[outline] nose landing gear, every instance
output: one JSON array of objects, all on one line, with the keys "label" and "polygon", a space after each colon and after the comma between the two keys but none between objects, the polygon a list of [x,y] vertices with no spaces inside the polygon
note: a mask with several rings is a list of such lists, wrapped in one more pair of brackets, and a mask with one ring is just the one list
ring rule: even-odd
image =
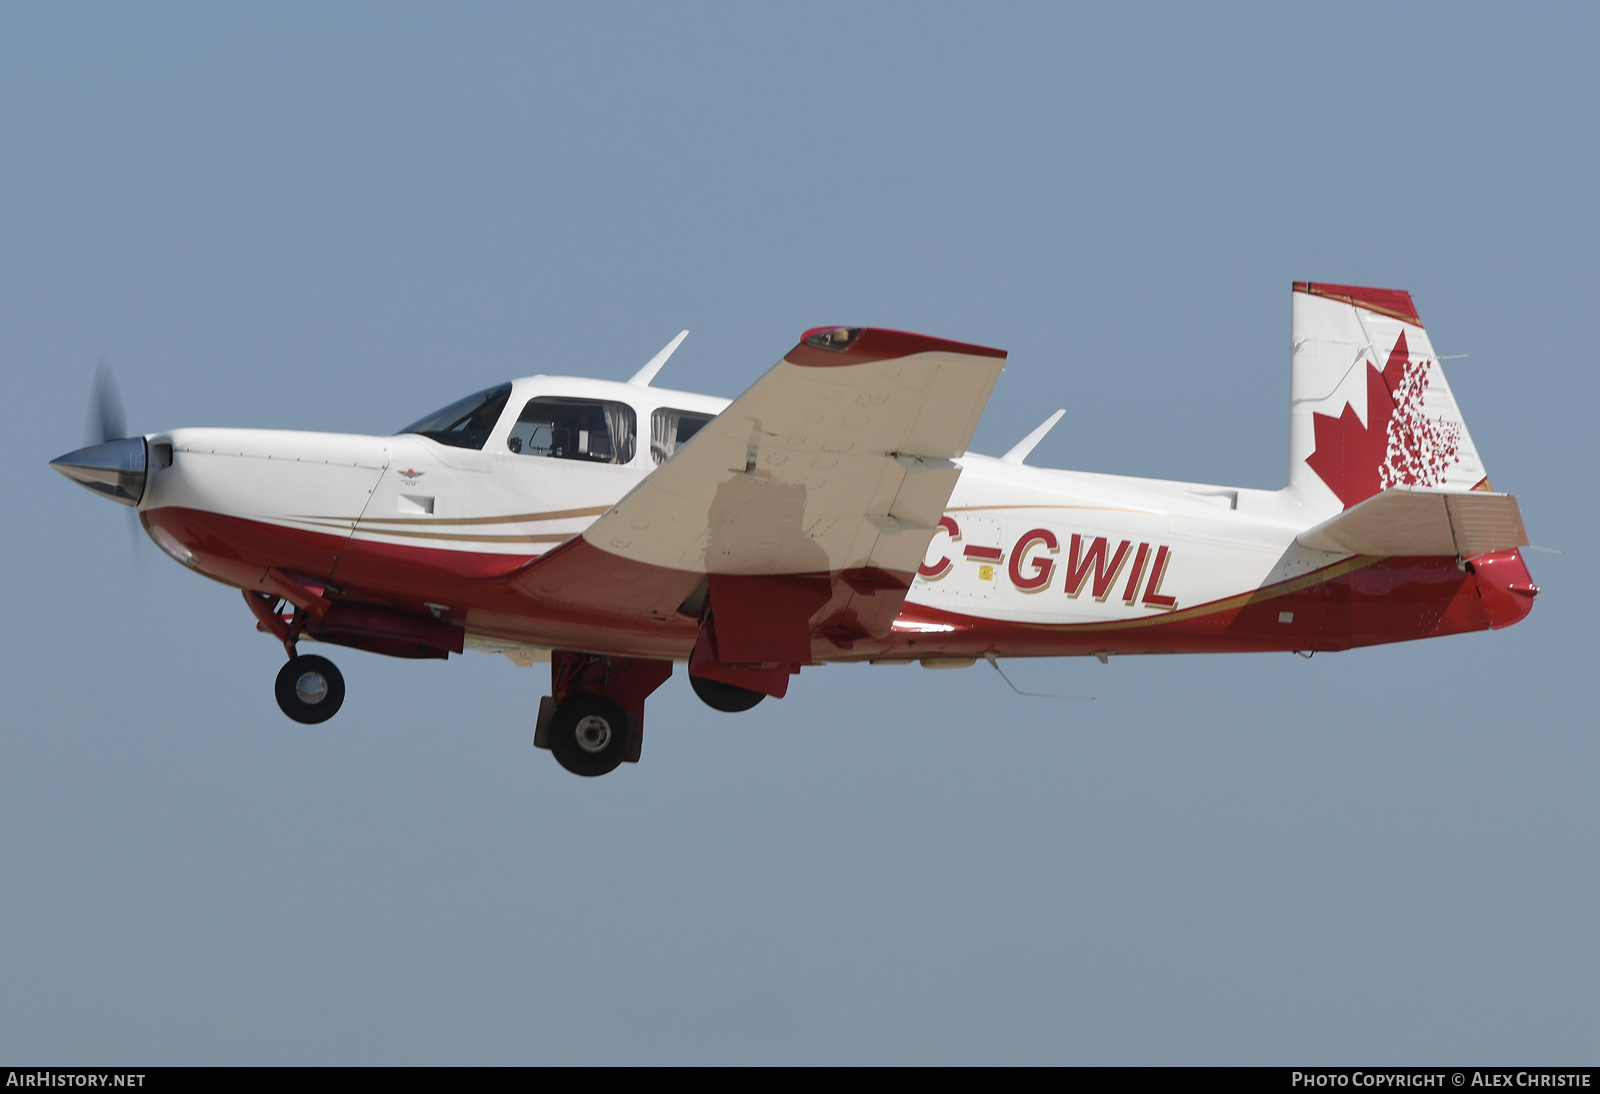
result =
[{"label": "nose landing gear", "polygon": [[283,599],[277,595],[243,590],[244,599],[258,620],[258,629],[271,634],[282,642],[289,659],[279,672],[274,685],[275,696],[282,711],[291,719],[302,724],[317,724],[332,718],[340,708],[345,698],[345,684],[341,673],[331,661],[319,656],[298,654],[296,644],[309,619],[307,609],[296,606],[292,616],[282,615]]},{"label": "nose landing gear", "polygon": [[290,718],[303,724],[317,724],[327,720],[337,713],[345,697],[345,686],[342,675],[331,661],[316,655],[298,655],[288,661],[278,673],[275,684],[275,695],[280,708]]}]

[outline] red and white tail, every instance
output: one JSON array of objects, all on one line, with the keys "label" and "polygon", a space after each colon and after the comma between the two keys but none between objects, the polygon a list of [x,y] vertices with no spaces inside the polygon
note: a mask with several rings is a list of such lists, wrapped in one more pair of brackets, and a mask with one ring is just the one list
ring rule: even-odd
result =
[{"label": "red and white tail", "polygon": [[1293,285],[1291,416],[1289,485],[1319,520],[1347,509],[1391,487],[1418,486],[1454,491],[1488,489],[1486,474],[1433,348],[1407,291],[1297,282]]}]

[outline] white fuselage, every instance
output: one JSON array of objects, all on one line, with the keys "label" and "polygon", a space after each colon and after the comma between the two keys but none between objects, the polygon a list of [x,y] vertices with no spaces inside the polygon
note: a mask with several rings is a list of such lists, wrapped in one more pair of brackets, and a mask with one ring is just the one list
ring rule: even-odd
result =
[{"label": "white fuselage", "polygon": [[[1036,468],[970,453],[958,461],[962,473],[905,603],[966,616],[1052,625],[1148,618],[1215,601],[1324,566],[1335,556],[1294,546],[1295,536],[1313,522],[1297,494]],[[481,450],[453,447],[413,434],[378,436],[230,429],[181,429],[149,436],[153,452],[170,445],[171,458],[155,460],[141,510],[187,509],[305,534],[311,558],[285,567],[338,580],[345,539],[380,545],[447,571],[465,556],[473,577],[507,574],[581,532],[657,467],[645,442],[625,465],[555,459],[510,451],[506,442],[516,415],[506,412]],[[538,376],[515,381],[510,407],[536,397],[577,397],[627,402],[643,429],[661,406],[714,415],[728,404],[714,397],[604,381]],[[250,558],[212,575],[241,586],[270,559]],[[173,557],[192,562],[194,553],[156,522],[151,533]]]}]

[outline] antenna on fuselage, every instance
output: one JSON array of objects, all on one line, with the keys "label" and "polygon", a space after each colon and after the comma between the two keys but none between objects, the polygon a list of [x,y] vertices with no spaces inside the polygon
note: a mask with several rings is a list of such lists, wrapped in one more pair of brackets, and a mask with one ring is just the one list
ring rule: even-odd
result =
[{"label": "antenna on fuselage", "polygon": [[688,329],[682,331],[674,338],[645,365],[626,382],[639,386],[648,386],[656,375],[688,335]]},{"label": "antenna on fuselage", "polygon": [[1065,409],[1059,409],[1000,458],[1002,462],[1021,464],[1036,446],[1065,414]]}]

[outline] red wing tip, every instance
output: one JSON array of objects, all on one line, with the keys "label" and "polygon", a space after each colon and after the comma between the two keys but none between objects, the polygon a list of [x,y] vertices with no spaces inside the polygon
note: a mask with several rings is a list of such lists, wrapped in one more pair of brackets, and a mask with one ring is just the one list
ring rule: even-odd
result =
[{"label": "red wing tip", "polygon": [[1399,319],[1419,327],[1423,326],[1409,292],[1404,290],[1342,285],[1329,283],[1293,282],[1293,291],[1342,300],[1363,308]]},{"label": "red wing tip", "polygon": [[1005,359],[1006,351],[909,332],[880,328],[854,328],[838,326],[811,328],[802,334],[799,344],[784,358],[792,364],[810,366],[835,366],[885,360],[927,352],[942,352]]},{"label": "red wing tip", "polygon": [[843,331],[860,330],[860,328],[851,328],[835,326],[822,326],[804,331],[800,337],[800,342],[805,342],[817,335],[839,331]]}]

